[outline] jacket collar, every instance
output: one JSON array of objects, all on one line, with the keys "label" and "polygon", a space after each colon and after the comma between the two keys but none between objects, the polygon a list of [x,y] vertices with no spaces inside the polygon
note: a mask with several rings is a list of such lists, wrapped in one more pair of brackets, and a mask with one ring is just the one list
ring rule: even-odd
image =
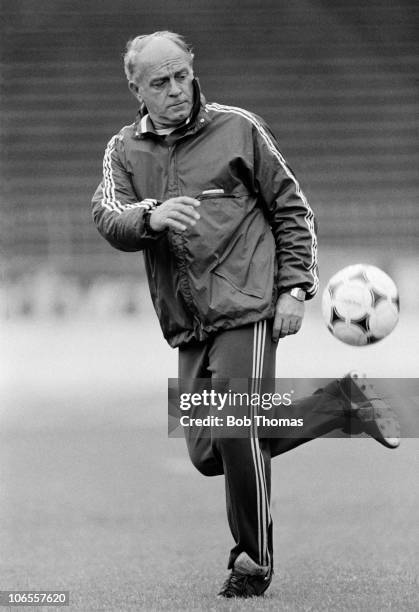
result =
[{"label": "jacket collar", "polygon": [[[169,135],[176,139],[187,134],[192,134],[198,131],[211,121],[209,115],[205,109],[205,105],[206,101],[204,96],[201,91],[198,79],[194,77],[193,84],[193,91],[194,101],[192,110],[190,116]],[[162,138],[157,133],[145,105],[142,105],[139,110],[134,125],[134,137],[140,139],[148,137]]]}]

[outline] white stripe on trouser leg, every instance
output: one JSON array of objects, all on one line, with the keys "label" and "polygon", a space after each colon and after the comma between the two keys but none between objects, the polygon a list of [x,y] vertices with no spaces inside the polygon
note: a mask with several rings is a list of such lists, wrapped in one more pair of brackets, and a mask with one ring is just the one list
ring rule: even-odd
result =
[{"label": "white stripe on trouser leg", "polygon": [[[258,536],[259,560],[260,565],[267,565],[270,561],[270,557],[268,547],[268,529],[270,521],[269,501],[266,480],[265,468],[262,453],[259,444],[256,422],[254,421],[253,404],[251,408],[252,427],[250,435],[250,439],[255,470],[257,498]],[[263,372],[263,362],[266,334],[266,321],[261,321],[254,324],[254,332],[253,355],[252,376],[251,393],[256,393],[260,395]]]},{"label": "white stripe on trouser leg", "polygon": [[[266,565],[268,556],[267,537],[268,515],[267,498],[266,481],[264,469],[263,459],[261,455],[257,433],[257,428],[254,420],[253,403],[252,406],[252,423],[251,440],[252,452],[255,468],[255,472],[257,492],[258,530],[259,560],[260,565]],[[257,322],[254,327],[254,350],[253,354],[252,387],[251,392],[259,394],[261,383],[260,379],[263,373],[263,351],[265,342],[266,326],[266,322]]]},{"label": "white stripe on trouser leg", "polygon": [[[258,473],[258,462],[257,458],[258,454],[254,438],[254,427],[252,426],[249,435],[255,472],[256,480],[257,506],[258,537],[258,552],[259,556],[258,563],[262,564],[262,541],[261,506],[261,488],[260,479]],[[258,350],[259,324],[255,322],[254,327],[253,352],[252,359],[252,368],[251,391],[253,394],[254,389],[256,370],[256,363]],[[253,409],[253,404],[250,405],[250,414],[252,421],[254,416]]]},{"label": "white stripe on trouser leg", "polygon": [[[270,556],[268,544],[268,531],[271,521],[270,508],[264,461],[262,452],[259,445],[257,427],[255,423],[255,436],[259,453],[259,459],[262,472],[262,492],[265,501],[263,522],[265,537],[265,545],[262,550],[264,559],[262,564],[266,565],[270,563]],[[260,354],[260,368],[256,378],[257,386],[257,392],[260,398],[261,392],[263,375],[264,355],[267,327],[267,323],[265,319],[261,324],[262,342]]]}]

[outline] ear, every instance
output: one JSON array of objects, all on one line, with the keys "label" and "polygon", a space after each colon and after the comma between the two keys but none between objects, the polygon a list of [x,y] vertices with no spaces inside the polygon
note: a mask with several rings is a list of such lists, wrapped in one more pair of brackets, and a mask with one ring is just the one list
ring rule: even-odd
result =
[{"label": "ear", "polygon": [[128,85],[129,89],[136,99],[141,103],[142,103],[142,99],[139,93],[139,89],[138,85],[134,82],[133,81],[129,81]]}]

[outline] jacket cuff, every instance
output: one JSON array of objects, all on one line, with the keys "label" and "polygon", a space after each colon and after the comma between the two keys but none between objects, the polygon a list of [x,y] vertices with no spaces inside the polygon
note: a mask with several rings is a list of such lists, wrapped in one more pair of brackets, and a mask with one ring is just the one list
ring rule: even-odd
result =
[{"label": "jacket cuff", "polygon": [[149,210],[144,213],[144,232],[146,236],[151,237],[156,237],[162,234],[164,230],[160,231],[157,231],[152,228],[150,224],[150,219],[152,211],[153,210]]},{"label": "jacket cuff", "polygon": [[150,219],[152,212],[163,202],[153,199],[146,199],[141,202],[142,205],[146,204],[147,208],[143,214],[143,238],[147,238],[156,239],[166,233],[166,229],[161,230],[157,231],[152,228],[150,224]]}]

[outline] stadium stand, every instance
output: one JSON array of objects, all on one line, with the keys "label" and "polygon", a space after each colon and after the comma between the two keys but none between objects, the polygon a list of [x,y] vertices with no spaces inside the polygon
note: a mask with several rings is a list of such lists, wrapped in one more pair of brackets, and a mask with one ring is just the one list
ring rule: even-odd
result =
[{"label": "stadium stand", "polygon": [[138,269],[138,255],[117,254],[99,236],[90,219],[90,198],[100,178],[102,153],[109,137],[134,118],[137,103],[127,90],[121,59],[126,40],[136,34],[165,28],[183,33],[196,47],[196,69],[207,99],[249,108],[267,119],[278,136],[283,152],[295,170],[319,218],[321,242],[328,245],[409,245],[415,249],[419,233],[418,182],[419,153],[417,144],[419,43],[417,38],[419,6],[416,2],[320,0],[275,1],[157,0],[151,2],[99,0],[85,2],[16,0],[1,3],[3,16],[2,55],[2,234],[3,270],[6,277],[15,277],[45,264],[88,281],[99,274],[120,274]]}]

